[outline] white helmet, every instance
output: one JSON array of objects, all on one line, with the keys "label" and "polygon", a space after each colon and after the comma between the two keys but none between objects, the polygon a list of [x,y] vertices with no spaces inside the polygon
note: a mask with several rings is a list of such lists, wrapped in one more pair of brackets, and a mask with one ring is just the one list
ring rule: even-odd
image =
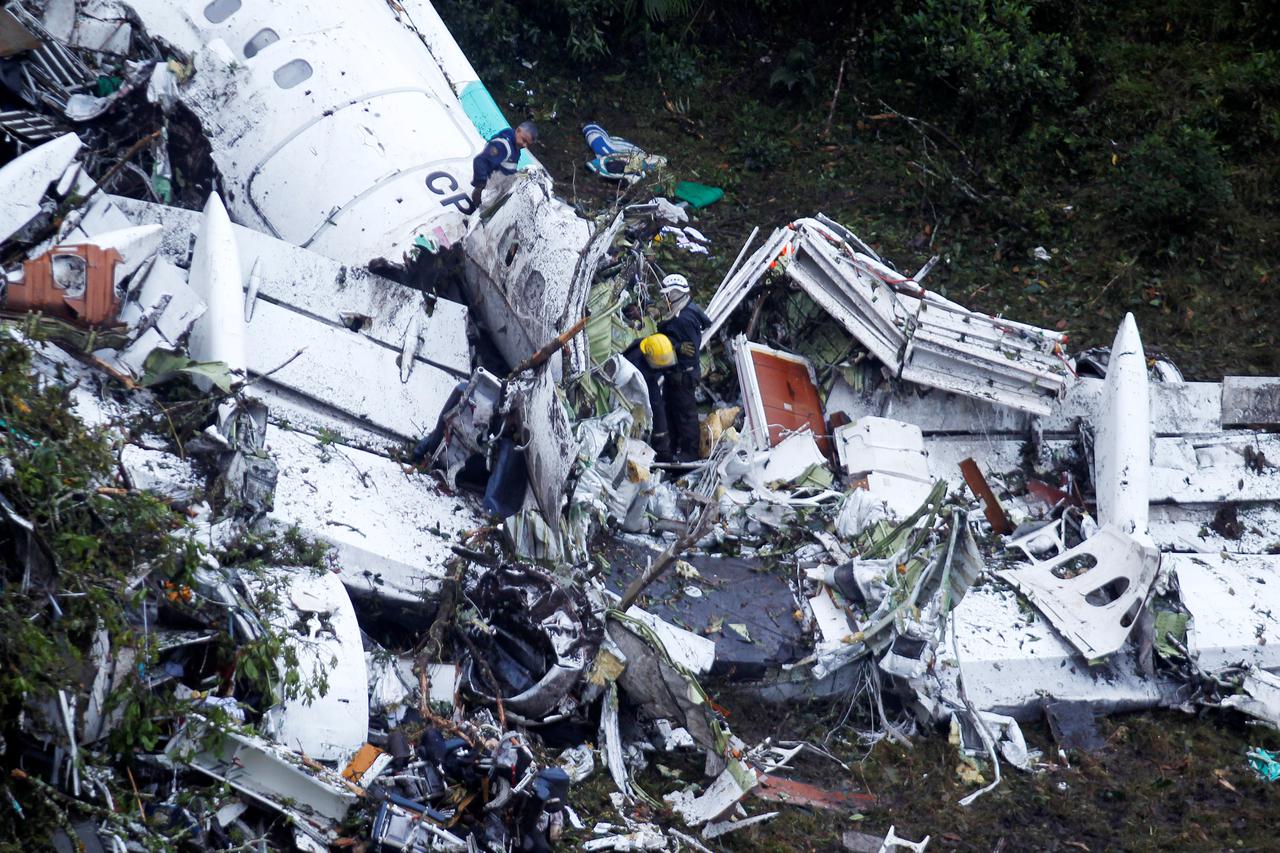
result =
[{"label": "white helmet", "polygon": [[662,294],[669,299],[676,298],[690,293],[690,287],[687,278],[680,274],[669,274],[662,281],[661,290]]}]

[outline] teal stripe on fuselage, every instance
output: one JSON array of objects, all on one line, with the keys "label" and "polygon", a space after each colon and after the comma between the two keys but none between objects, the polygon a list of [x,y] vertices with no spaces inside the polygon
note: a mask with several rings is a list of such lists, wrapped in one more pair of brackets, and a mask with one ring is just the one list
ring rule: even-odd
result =
[{"label": "teal stripe on fuselage", "polygon": [[[483,139],[488,140],[501,130],[510,126],[499,107],[483,83],[479,81],[470,81],[464,88],[459,100],[465,112]],[[527,167],[532,161],[529,151],[521,151],[519,162],[521,168]]]}]

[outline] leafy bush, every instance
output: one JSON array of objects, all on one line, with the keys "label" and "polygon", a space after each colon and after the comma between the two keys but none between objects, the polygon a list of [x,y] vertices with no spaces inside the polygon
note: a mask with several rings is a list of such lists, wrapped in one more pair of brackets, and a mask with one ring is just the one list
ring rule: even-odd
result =
[{"label": "leafy bush", "polygon": [[1115,187],[1116,213],[1143,229],[1188,231],[1223,209],[1233,198],[1232,188],[1215,139],[1208,131],[1183,125],[1168,133],[1152,133],[1137,143],[1128,157],[1120,162],[1120,179]]},{"label": "leafy bush", "polygon": [[961,117],[1000,126],[1016,124],[1035,109],[1062,110],[1075,99],[1076,64],[1069,39],[1062,35],[1037,31],[1033,23],[1034,0],[898,0],[895,5],[897,24],[890,29],[877,31],[873,38],[873,57],[877,64],[924,89],[938,82],[947,88]]},{"label": "leafy bush", "polygon": [[803,39],[796,42],[783,61],[774,71],[770,77],[769,84],[771,89],[784,89],[788,92],[805,96],[812,94],[817,87],[817,81],[814,70],[817,54],[815,45],[809,40]]},{"label": "leafy bush", "polygon": [[751,171],[771,171],[783,163],[789,152],[786,139],[777,133],[767,129],[757,129],[758,126],[747,126],[734,152],[745,168]]}]

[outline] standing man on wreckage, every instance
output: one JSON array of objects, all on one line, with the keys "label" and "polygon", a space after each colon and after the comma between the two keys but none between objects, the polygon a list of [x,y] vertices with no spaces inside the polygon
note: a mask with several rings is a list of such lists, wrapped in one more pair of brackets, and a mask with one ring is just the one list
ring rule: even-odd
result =
[{"label": "standing man on wreckage", "polygon": [[702,332],[711,325],[711,320],[702,308],[692,301],[688,280],[681,274],[672,274],[663,278],[661,292],[667,306],[665,315],[658,325],[658,331],[669,338],[677,356],[677,365],[664,376],[663,391],[672,443],[672,457],[675,462],[691,462],[700,459],[698,410],[694,393],[700,377],[700,355]]},{"label": "standing man on wreckage", "polygon": [[493,136],[473,161],[473,190],[471,200],[473,211],[479,211],[481,204],[481,196],[491,176],[496,172],[505,175],[514,175],[517,171],[520,152],[536,142],[538,133],[536,125],[531,121],[524,121],[514,129],[505,128]]}]

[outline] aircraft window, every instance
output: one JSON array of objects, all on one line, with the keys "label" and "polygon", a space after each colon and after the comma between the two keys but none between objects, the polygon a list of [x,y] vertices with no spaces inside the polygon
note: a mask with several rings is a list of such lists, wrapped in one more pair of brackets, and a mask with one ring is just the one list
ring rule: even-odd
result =
[{"label": "aircraft window", "polygon": [[255,34],[244,46],[244,57],[251,58],[255,56],[263,49],[279,40],[279,36],[275,31],[268,28],[264,28]]},{"label": "aircraft window", "polygon": [[278,68],[274,73],[274,80],[281,88],[289,89],[312,77],[313,70],[309,63],[301,59],[295,59]]},{"label": "aircraft window", "polygon": [[241,0],[214,0],[204,8],[204,15],[209,22],[216,24],[221,23],[230,17],[241,8],[242,4]]}]

